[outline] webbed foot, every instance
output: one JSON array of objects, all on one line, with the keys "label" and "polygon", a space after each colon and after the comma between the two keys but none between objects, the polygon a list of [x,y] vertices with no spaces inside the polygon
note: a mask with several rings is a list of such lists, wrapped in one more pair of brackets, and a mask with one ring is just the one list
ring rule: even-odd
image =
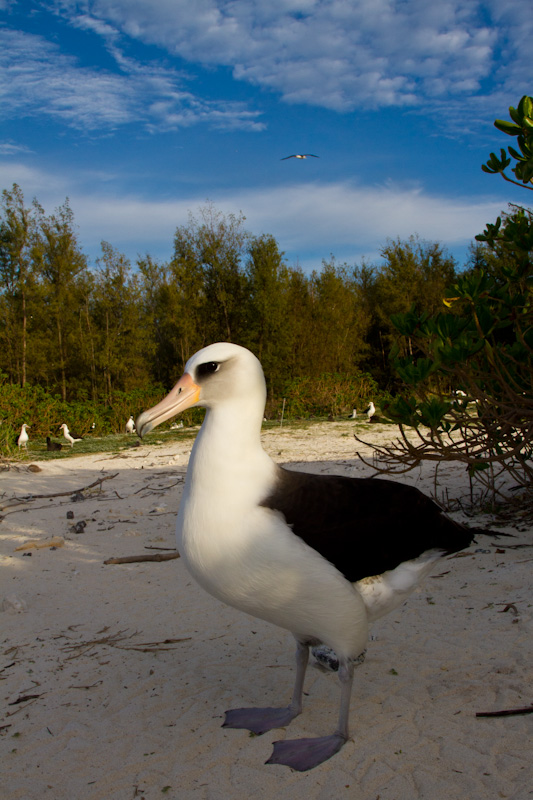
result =
[{"label": "webbed foot", "polygon": [[225,721],[221,727],[238,728],[242,728],[247,729],[258,735],[260,735],[272,729],[284,727],[290,723],[297,714],[288,708],[243,708],[226,711]]},{"label": "webbed foot", "polygon": [[307,771],[326,761],[338,752],[346,742],[346,738],[340,734],[336,733],[328,736],[316,738],[305,738],[294,740],[275,741],[272,756],[264,763],[269,764],[281,764],[286,765],[298,771]]}]

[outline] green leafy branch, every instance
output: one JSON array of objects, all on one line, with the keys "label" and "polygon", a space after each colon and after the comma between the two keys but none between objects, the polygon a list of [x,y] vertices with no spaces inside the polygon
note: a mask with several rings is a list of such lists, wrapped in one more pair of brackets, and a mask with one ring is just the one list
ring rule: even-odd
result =
[{"label": "green leafy branch", "polygon": [[471,482],[471,501],[483,502],[508,499],[509,482],[530,490],[533,486],[533,280],[531,255],[533,251],[533,220],[530,212],[520,208],[489,225],[479,240],[486,242],[492,253],[491,269],[476,268],[459,276],[444,292],[443,310],[433,314],[421,313],[413,306],[408,312],[390,317],[399,334],[411,342],[413,354],[405,355],[400,343],[390,351],[390,359],[405,388],[382,411],[400,426],[400,438],[389,447],[374,448],[379,460],[378,472],[401,474],[427,460],[439,465],[443,461],[462,462],[482,492],[475,499]]},{"label": "green leafy branch", "polygon": [[[483,171],[490,174],[500,174],[506,181],[533,191],[533,174],[533,98],[524,94],[516,108],[510,106],[509,111],[512,121],[495,119],[494,125],[497,129],[508,135],[517,137],[518,150],[511,146],[506,149],[501,148],[499,157],[494,153],[490,153],[490,158],[482,167]],[[504,171],[512,164],[511,159],[514,159],[516,163],[512,170],[517,180],[510,178]]]}]

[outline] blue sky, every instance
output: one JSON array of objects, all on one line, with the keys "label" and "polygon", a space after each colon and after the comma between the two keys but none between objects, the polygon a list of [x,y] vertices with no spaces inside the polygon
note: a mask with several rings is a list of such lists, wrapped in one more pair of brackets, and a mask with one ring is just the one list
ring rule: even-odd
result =
[{"label": "blue sky", "polygon": [[[164,261],[171,257],[174,231],[209,200],[224,213],[245,214],[247,231],[274,234],[289,264],[312,270],[333,254],[340,263],[374,262],[387,239],[415,235],[441,243],[463,263],[471,240],[512,201],[526,203],[524,192],[480,170],[489,153],[513,142],[492,127],[494,118],[505,118],[523,94],[533,94],[533,16],[530,0],[205,0],[0,0],[0,189],[19,183],[29,204],[34,195],[49,214],[69,196],[83,249],[93,264],[104,239],[133,260],[141,253]],[[291,153],[314,153],[321,158],[280,160]]]}]

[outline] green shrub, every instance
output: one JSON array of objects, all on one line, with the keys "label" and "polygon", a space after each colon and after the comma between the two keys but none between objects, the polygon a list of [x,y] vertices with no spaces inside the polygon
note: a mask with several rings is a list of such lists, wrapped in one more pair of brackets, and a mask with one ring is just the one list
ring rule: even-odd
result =
[{"label": "green shrub", "polygon": [[285,404],[284,416],[289,419],[300,417],[338,415],[350,411],[355,407],[361,407],[367,404],[370,399],[375,399],[380,394],[376,383],[371,376],[365,373],[359,373],[354,375],[338,374],[323,374],[318,378],[300,377],[287,382],[284,388],[283,397],[269,400],[267,404],[267,416],[274,418],[280,418],[284,400]]},{"label": "green shrub", "polygon": [[[144,410],[151,407],[160,401],[166,392],[159,386],[151,386],[129,392],[117,392],[112,395],[110,403],[105,404],[89,401],[64,402],[57,396],[51,394],[41,387],[28,385],[23,388],[17,385],[8,383],[5,375],[0,375],[0,453],[5,456],[10,456],[17,451],[16,439],[24,422],[30,426],[30,450],[32,440],[44,440],[47,436],[58,438],[62,435],[59,430],[61,424],[66,423],[71,430],[83,436],[89,432],[99,436],[125,432],[125,425],[130,415],[137,416]],[[203,412],[195,409],[183,415],[185,423],[189,425],[201,420]]]}]

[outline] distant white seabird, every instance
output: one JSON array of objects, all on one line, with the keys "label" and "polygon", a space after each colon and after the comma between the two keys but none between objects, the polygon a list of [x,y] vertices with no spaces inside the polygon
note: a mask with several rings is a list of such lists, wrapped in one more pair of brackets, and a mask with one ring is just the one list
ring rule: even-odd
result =
[{"label": "distant white seabird", "polygon": [[293,154],[288,156],[281,159],[279,160],[287,160],[291,158],[301,159],[305,159],[309,157],[319,158],[319,156],[312,154]]},{"label": "distant white seabird", "polygon": [[367,415],[368,421],[370,422],[376,411],[374,403],[371,400],[368,406],[364,411],[363,413]]},{"label": "distant white seabird", "polygon": [[26,429],[31,427],[25,423],[21,426],[21,431],[19,435],[17,440],[17,444],[19,448],[22,446],[27,450],[27,444],[29,440],[29,436]]},{"label": "distant white seabird", "polygon": [[76,437],[71,434],[67,425],[63,423],[60,427],[61,430],[63,430],[63,435],[65,439],[69,442],[72,448],[74,443],[82,440],[82,437]]}]

